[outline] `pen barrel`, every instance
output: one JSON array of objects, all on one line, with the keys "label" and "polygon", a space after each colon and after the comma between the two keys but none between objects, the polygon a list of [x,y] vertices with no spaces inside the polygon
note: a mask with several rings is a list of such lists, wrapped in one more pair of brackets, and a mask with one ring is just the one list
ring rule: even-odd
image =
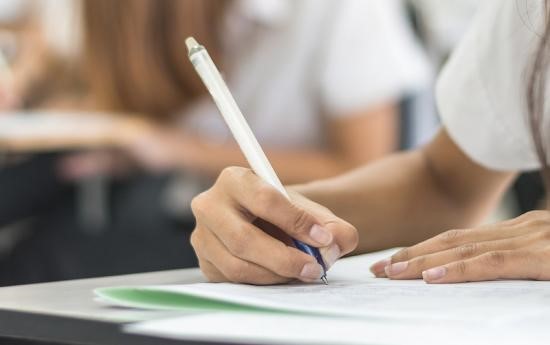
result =
[{"label": "pen barrel", "polygon": [[288,193],[280,181],[252,132],[236,102],[226,85],[225,81],[217,69],[208,53],[205,49],[199,49],[190,55],[190,59],[203,82],[207,88],[234,137],[254,172],[289,199]]},{"label": "pen barrel", "polygon": [[326,274],[327,267],[326,266],[323,259],[319,249],[308,245],[298,240],[294,239],[293,238],[293,242],[296,248],[305,253],[314,257],[318,263],[322,266],[324,274]]}]

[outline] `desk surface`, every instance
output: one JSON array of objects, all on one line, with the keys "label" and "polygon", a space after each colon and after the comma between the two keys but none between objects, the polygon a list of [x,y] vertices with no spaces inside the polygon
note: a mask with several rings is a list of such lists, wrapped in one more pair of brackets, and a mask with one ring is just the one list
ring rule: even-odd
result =
[{"label": "desk surface", "polygon": [[107,307],[94,301],[93,288],[121,285],[131,286],[136,285],[176,284],[200,282],[204,279],[198,269],[179,270],[80,280],[0,288],[0,337],[9,337],[67,344],[119,345],[130,344],[172,344],[172,342],[125,335],[120,333],[120,325],[130,322],[165,317],[175,314],[173,312],[159,312]]}]

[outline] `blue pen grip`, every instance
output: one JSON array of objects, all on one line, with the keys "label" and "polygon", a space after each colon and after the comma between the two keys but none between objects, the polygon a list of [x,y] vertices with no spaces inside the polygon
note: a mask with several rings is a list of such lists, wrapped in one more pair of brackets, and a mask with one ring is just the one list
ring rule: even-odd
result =
[{"label": "blue pen grip", "polygon": [[327,269],[323,259],[318,248],[313,247],[302,242],[297,240],[293,239],[293,241],[297,249],[301,251],[314,257],[316,260],[322,267],[325,274]]}]

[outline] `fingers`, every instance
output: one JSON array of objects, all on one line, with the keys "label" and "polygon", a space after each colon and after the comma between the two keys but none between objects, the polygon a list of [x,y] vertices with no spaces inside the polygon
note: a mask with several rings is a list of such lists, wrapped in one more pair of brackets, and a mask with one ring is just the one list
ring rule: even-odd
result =
[{"label": "fingers", "polygon": [[[358,231],[350,224],[338,218],[338,221],[330,220],[322,223],[323,227],[332,234],[334,243],[327,249],[321,247],[321,253],[327,253],[327,261],[336,261],[332,260],[337,252],[339,252],[338,258],[344,255],[351,253],[357,246],[359,239]],[[334,220],[335,216],[331,214],[331,216]],[[317,217],[321,219],[323,217]]]},{"label": "fingers", "polygon": [[208,280],[209,281],[215,283],[223,282],[227,282],[228,280],[213,264],[208,261],[204,259],[199,258],[198,260],[199,264],[199,267]]},{"label": "fingers", "polygon": [[[255,266],[261,267],[277,276],[277,280],[299,279],[303,281],[313,281],[319,279],[322,273],[322,267],[316,262],[315,258],[300,251],[272,237],[252,224],[239,213],[226,210],[222,213],[206,198],[198,196],[193,202],[193,210],[200,226],[194,231],[192,244],[196,252],[216,266],[226,277],[235,282],[235,277],[228,277],[225,271],[232,270],[228,266],[236,261],[227,259],[228,255]],[[255,283],[264,283],[273,279],[264,279],[265,273],[258,280],[254,280],[249,277],[242,277],[240,282]],[[243,269],[243,263],[239,263],[236,269]],[[249,273],[253,276],[258,270]]]},{"label": "fingers", "polygon": [[471,243],[459,246],[454,248],[431,254],[419,256],[406,261],[399,262],[386,266],[384,270],[386,276],[392,279],[414,279],[422,277],[422,272],[431,268],[440,266],[457,261],[469,259],[492,251],[505,250],[511,250],[520,247],[524,241],[517,241],[510,238],[505,240],[491,241],[476,243]]},{"label": "fingers", "polygon": [[[7,110],[19,108],[21,105],[21,100],[17,91],[15,84],[11,78],[6,78],[0,74],[0,110]],[[0,68],[1,71],[1,65]]]},{"label": "fingers", "polygon": [[[283,195],[273,187],[254,174],[251,170],[242,168],[233,168],[229,169],[225,169],[220,176],[220,179],[224,180],[223,184],[228,188],[229,196],[239,205],[255,216],[263,219],[276,226],[292,237],[305,243],[318,247],[322,247],[330,245],[333,240],[333,234],[322,225],[321,222],[303,208],[290,201]],[[247,188],[242,188],[244,184]]]},{"label": "fingers", "polygon": [[[391,257],[380,261],[371,266],[371,271],[378,277],[385,277],[389,275],[395,279],[405,279],[418,277],[422,270],[441,264],[478,255],[482,253],[494,250],[507,250],[517,248],[523,245],[528,245],[541,240],[540,235],[544,234],[550,223],[548,212],[543,211],[536,211],[527,213],[517,218],[499,223],[466,230],[450,230],[411,247],[402,249]],[[436,257],[429,255],[437,253]]]},{"label": "fingers", "polygon": [[486,225],[472,229],[467,229],[449,230],[414,246],[401,250],[391,257],[391,262],[395,263],[409,260],[416,257],[453,248],[470,243],[488,241],[492,241],[537,233],[543,229],[547,229],[550,224],[550,217],[547,211],[532,211],[513,219],[495,224]]},{"label": "fingers", "polygon": [[441,266],[433,268],[423,272],[423,278],[426,282],[435,284],[469,282],[502,279],[541,279],[543,263],[536,264],[532,261],[541,261],[534,251],[506,250],[504,251],[493,251],[470,259],[457,261]]},{"label": "fingers", "polygon": [[201,269],[209,281],[214,282],[219,282],[228,281],[236,283],[243,283],[263,285],[270,284],[275,284],[287,282],[292,279],[280,276],[264,268],[231,255],[225,247],[208,231],[202,231],[196,230],[192,236],[191,242],[196,251],[201,265]]},{"label": "fingers", "polygon": [[248,169],[240,168],[227,168],[220,176],[217,182],[210,190],[195,197],[191,205],[197,222],[197,226],[192,237],[192,244],[201,262],[203,271],[211,281],[229,281],[258,284],[266,284],[279,283],[297,279],[307,282],[317,281],[321,277],[323,270],[314,257],[304,253],[294,247],[291,240],[293,238],[319,248],[327,267],[332,266],[337,259],[353,250],[357,246],[358,238],[356,229],[348,223],[338,218],[327,209],[298,195],[291,201],[270,185],[266,183]]},{"label": "fingers", "polygon": [[125,168],[123,158],[115,152],[105,151],[93,151],[91,152],[79,153],[67,156],[62,158],[59,163],[59,171],[61,176],[65,179],[71,181],[101,175],[110,175],[122,173]]},{"label": "fingers", "polygon": [[395,263],[409,260],[413,258],[457,247],[469,243],[500,239],[509,237],[502,228],[487,228],[465,229],[449,230],[434,237],[411,247],[402,249],[391,257],[391,262]]}]

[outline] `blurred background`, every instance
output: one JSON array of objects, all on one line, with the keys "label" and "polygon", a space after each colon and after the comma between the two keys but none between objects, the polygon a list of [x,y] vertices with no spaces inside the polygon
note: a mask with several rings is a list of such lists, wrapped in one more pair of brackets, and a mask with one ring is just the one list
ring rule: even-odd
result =
[{"label": "blurred background", "polygon": [[[8,285],[189,267],[197,265],[188,239],[194,225],[189,203],[193,196],[208,188],[224,166],[247,165],[187,58],[184,39],[191,35],[205,45],[221,70],[251,126],[284,183],[293,184],[333,176],[375,160],[397,150],[407,150],[423,144],[437,131],[438,122],[433,90],[438,71],[467,28],[479,1],[389,0],[1,0],[0,5],[0,285]],[[507,217],[535,207],[543,192],[535,174],[522,177],[494,217]]]}]

